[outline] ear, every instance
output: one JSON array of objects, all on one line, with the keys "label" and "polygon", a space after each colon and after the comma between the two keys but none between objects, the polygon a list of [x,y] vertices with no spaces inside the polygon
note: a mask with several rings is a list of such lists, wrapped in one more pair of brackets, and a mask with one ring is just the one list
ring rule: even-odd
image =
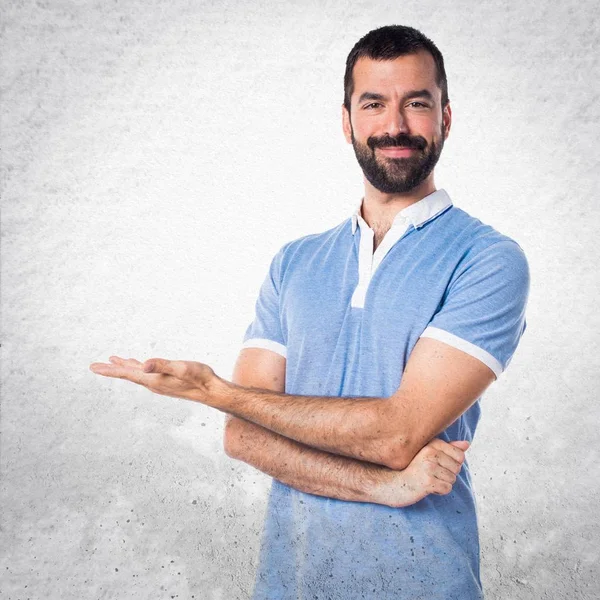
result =
[{"label": "ear", "polygon": [[346,140],[350,145],[352,142],[352,131],[350,119],[350,115],[344,104],[342,104],[342,118],[343,132]]},{"label": "ear", "polygon": [[447,139],[450,131],[452,119],[452,113],[450,103],[449,101],[446,106],[443,110],[443,114],[442,116],[443,120],[444,136],[444,140]]}]

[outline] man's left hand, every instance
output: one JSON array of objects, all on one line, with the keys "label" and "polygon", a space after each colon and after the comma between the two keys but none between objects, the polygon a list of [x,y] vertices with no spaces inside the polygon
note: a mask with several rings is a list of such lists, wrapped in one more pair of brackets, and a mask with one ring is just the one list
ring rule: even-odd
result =
[{"label": "man's left hand", "polygon": [[212,385],[220,380],[211,367],[202,363],[189,361],[169,360],[158,358],[147,359],[144,363],[132,358],[125,359],[112,355],[109,359],[110,363],[92,363],[89,368],[93,372],[104,376],[128,380],[143,386],[153,392],[158,394],[200,402],[209,405],[210,392]]}]

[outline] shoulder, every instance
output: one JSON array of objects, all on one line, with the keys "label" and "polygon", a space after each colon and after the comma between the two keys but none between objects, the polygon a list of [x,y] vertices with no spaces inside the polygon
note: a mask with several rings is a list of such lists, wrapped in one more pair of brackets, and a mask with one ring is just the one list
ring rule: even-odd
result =
[{"label": "shoulder", "polygon": [[491,226],[472,216],[454,205],[447,213],[446,223],[438,229],[443,232],[445,247],[453,257],[453,275],[451,279],[453,282],[469,280],[487,280],[489,285],[495,279],[505,285],[513,284],[520,289],[528,289],[530,281],[529,264],[524,250],[516,240]]},{"label": "shoulder", "polygon": [[307,234],[292,240],[284,244],[279,251],[283,267],[291,262],[295,262],[304,257],[312,257],[324,248],[331,247],[339,240],[346,228],[351,229],[350,219],[347,219],[336,226],[319,233]]},{"label": "shoulder", "polygon": [[509,236],[502,233],[492,226],[483,222],[460,208],[453,206],[451,210],[447,211],[445,222],[440,224],[444,233],[445,241],[456,253],[460,257],[462,263],[466,260],[472,260],[479,256],[479,260],[488,257],[493,257],[514,263],[523,267],[527,265],[527,259],[524,250],[516,240]]}]

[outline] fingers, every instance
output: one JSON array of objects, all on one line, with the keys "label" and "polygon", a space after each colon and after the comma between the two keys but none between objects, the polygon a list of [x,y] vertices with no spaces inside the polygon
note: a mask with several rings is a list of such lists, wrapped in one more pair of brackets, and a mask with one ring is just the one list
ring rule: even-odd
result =
[{"label": "fingers", "polygon": [[[466,448],[465,451],[456,446],[456,442],[452,443],[448,443],[443,440],[436,438],[429,443],[427,447],[431,450],[435,450],[438,454],[446,456],[461,465],[464,461]],[[465,446],[465,442],[460,442]]]},{"label": "fingers", "polygon": [[440,465],[436,465],[429,473],[440,480],[451,484],[455,483],[457,477],[455,472]]},{"label": "fingers", "polygon": [[[126,359],[112,354],[107,364],[97,363],[90,364],[90,369],[97,374],[126,379],[145,386],[157,393],[169,395],[162,391],[158,391],[156,383],[159,378],[163,383],[168,379],[178,379],[180,383],[185,381],[188,389],[192,383],[201,385],[205,385],[210,378],[215,376],[214,371],[207,365],[200,363],[188,361],[170,360],[159,358],[148,359],[143,363],[133,358]],[[173,386],[172,382],[168,390],[172,391]]]},{"label": "fingers", "polygon": [[462,464],[456,461],[444,454],[442,452],[432,459],[429,459],[435,466],[437,468],[446,470],[453,475],[457,475],[461,470]]},{"label": "fingers", "polygon": [[159,358],[153,358],[145,361],[142,366],[143,371],[147,373],[159,373],[171,375],[181,379],[185,378],[185,364],[180,361],[171,361]]},{"label": "fingers", "polygon": [[445,495],[450,493],[457,478],[457,476],[455,472],[433,462],[427,461],[425,464],[425,481],[427,492],[430,494]]},{"label": "fingers", "polygon": [[448,443],[443,440],[440,439],[432,441],[431,445],[438,452],[432,457],[435,461],[434,466],[430,469],[429,474],[438,480],[432,486],[434,494],[441,495],[446,495],[450,493],[464,462],[465,454],[466,450],[470,447],[470,442],[466,440],[459,440]]},{"label": "fingers", "polygon": [[[464,451],[457,447],[440,439],[435,439],[422,449],[422,458],[424,462],[424,467],[429,479],[430,493],[441,494],[448,494],[451,490],[453,485],[456,481],[456,477],[461,470],[464,459]],[[461,445],[466,446],[468,443],[462,442]]]},{"label": "fingers", "polygon": [[125,359],[114,355],[108,358],[112,364],[139,369],[146,373],[168,374],[177,377],[181,377],[182,371],[180,367],[179,361],[170,361],[165,359],[155,358],[147,360],[143,363],[138,360],[133,358]]},{"label": "fingers", "polygon": [[113,378],[126,379],[130,381],[144,385],[144,375],[139,369],[128,366],[124,364],[121,364],[114,362],[108,363],[92,363],[89,367],[91,371],[97,374]]},{"label": "fingers", "polygon": [[125,359],[115,356],[109,357],[109,362],[119,365],[123,366],[127,366],[135,368],[142,368],[142,363],[136,359],[133,358]]},{"label": "fingers", "polygon": [[471,443],[469,441],[465,440],[456,440],[458,441],[453,441],[449,444],[459,448],[464,451],[465,451],[469,448]]},{"label": "fingers", "polygon": [[430,494],[445,495],[451,492],[457,476],[452,472],[432,462],[426,461],[423,465],[423,470],[420,477],[421,484],[426,494]]},{"label": "fingers", "polygon": [[462,468],[466,451],[470,445],[468,441],[464,440],[450,443],[436,437],[422,448],[414,460],[414,467],[420,471],[419,478],[424,491],[428,494],[446,495],[450,493]]},{"label": "fingers", "polygon": [[432,487],[432,493],[438,495],[445,495],[449,494],[452,490],[452,483],[446,482],[436,478],[436,483]]}]

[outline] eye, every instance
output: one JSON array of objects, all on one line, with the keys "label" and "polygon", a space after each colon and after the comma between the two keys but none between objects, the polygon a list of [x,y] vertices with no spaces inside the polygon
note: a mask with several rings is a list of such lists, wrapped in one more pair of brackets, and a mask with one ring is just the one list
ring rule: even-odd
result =
[{"label": "eye", "polygon": [[410,103],[410,106],[414,106],[418,108],[427,108],[427,105],[421,102],[415,101]]},{"label": "eye", "polygon": [[363,109],[367,109],[380,107],[382,105],[378,102],[373,102],[364,106]]}]

